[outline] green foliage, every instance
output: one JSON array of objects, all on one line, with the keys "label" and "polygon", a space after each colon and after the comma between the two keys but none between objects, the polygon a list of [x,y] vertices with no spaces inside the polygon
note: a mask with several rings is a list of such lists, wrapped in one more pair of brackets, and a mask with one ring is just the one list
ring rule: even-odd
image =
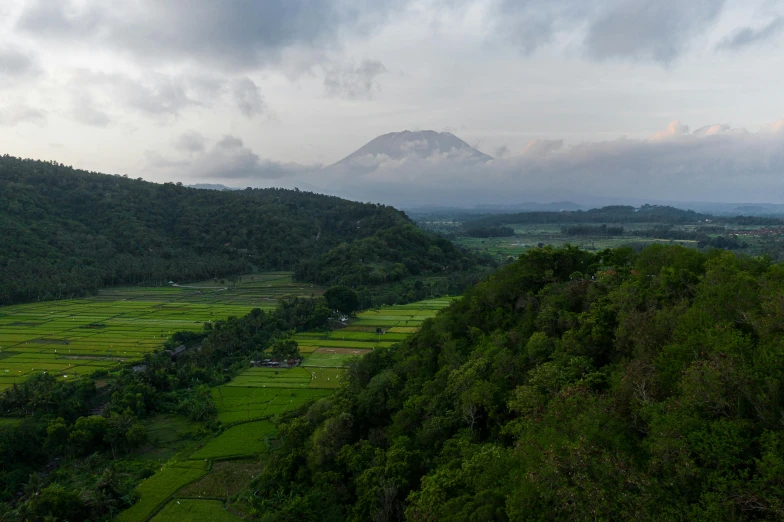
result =
[{"label": "green foliage", "polygon": [[396,349],[379,348],[350,364],[346,384],[333,395],[283,419],[278,428],[282,448],[256,480],[254,506],[264,521],[301,520],[672,520],[780,520],[784,515],[784,425],[784,347],[784,270],[766,261],[720,252],[703,253],[678,247],[656,246],[635,254],[629,249],[592,254],[572,248],[532,250],[476,287]]},{"label": "green foliage", "polygon": [[358,295],[354,291],[347,287],[343,286],[335,286],[328,289],[323,296],[325,299],[329,308],[348,315],[352,314],[359,309],[360,305]]},{"label": "green foliage", "polygon": [[281,340],[276,340],[272,345],[269,351],[273,360],[278,361],[283,361],[291,359],[300,359],[300,354],[297,342],[291,339],[285,339]]},{"label": "green foliage", "polygon": [[[241,191],[200,190],[170,183],[159,184],[79,170],[52,162],[25,160],[5,155],[0,158],[0,291],[0,304],[57,299],[88,295],[105,286],[151,284],[231,277],[256,270],[295,270],[299,280],[330,282],[356,279],[353,273],[372,274],[379,259],[395,265],[383,270],[391,280],[413,272],[444,271],[444,265],[467,267],[475,262],[472,256],[457,251],[450,243],[417,229],[403,213],[387,206],[355,202],[307,192],[279,189],[249,189]],[[350,263],[342,264],[345,252],[352,252]],[[433,257],[433,248],[441,253]]]}]

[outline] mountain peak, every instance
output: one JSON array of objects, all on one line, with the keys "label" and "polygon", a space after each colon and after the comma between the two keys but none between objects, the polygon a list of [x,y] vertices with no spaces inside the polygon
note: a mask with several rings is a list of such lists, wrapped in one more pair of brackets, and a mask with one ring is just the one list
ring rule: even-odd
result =
[{"label": "mountain peak", "polygon": [[474,148],[450,132],[438,132],[431,130],[404,131],[392,132],[378,136],[359,149],[333,165],[338,166],[366,167],[373,164],[379,164],[384,161],[391,160],[401,160],[407,158],[423,159],[438,155],[452,159],[467,162],[486,162],[493,158]]}]

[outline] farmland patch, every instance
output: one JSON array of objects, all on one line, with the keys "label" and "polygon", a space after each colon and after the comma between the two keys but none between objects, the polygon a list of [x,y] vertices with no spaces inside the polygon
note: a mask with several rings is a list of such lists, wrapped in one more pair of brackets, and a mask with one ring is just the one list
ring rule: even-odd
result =
[{"label": "farmland patch", "polygon": [[215,438],[209,441],[200,449],[191,455],[190,459],[224,459],[251,456],[267,452],[270,447],[270,441],[274,434],[274,426],[270,421],[262,420],[232,426]]},{"label": "farmland patch", "polygon": [[184,486],[206,475],[208,466],[207,462],[174,462],[140,484],[136,490],[140,497],[139,501],[131,507],[123,512],[116,518],[116,522],[143,522],[159,508],[178,490]]}]

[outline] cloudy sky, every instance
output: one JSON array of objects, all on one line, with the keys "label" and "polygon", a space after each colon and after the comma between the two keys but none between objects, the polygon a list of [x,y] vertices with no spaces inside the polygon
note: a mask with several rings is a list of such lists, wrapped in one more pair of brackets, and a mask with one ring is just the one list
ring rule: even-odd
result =
[{"label": "cloudy sky", "polygon": [[[58,161],[87,169],[159,181],[215,182],[233,186],[296,186],[396,204],[506,203],[594,197],[784,203],[784,0],[221,0],[3,0],[0,4],[0,153]],[[373,171],[361,174],[322,170],[380,134],[407,129],[449,131],[496,159],[482,165],[461,163],[443,155],[392,161],[380,156]]]}]

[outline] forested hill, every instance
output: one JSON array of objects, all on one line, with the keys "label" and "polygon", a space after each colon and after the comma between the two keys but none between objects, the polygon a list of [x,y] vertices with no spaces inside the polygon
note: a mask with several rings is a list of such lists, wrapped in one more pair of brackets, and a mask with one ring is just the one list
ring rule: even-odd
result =
[{"label": "forested hill", "polygon": [[510,224],[573,223],[651,223],[674,224],[692,224],[708,220],[716,223],[727,222],[764,225],[771,224],[783,224],[784,220],[773,217],[745,216],[719,217],[663,205],[645,205],[637,208],[631,206],[617,205],[585,210],[551,212],[541,211],[501,214],[492,215],[464,222],[464,226],[469,229]]},{"label": "forested hill", "polygon": [[252,486],[254,506],[264,522],[300,520],[327,521],[401,520],[419,521],[668,520],[784,520],[784,270],[781,265],[717,250],[706,253],[674,246],[651,246],[636,254],[630,249],[608,250],[595,254],[569,247],[533,249],[472,289],[400,347],[374,350],[349,370],[350,380],[339,392],[290,417],[278,427],[284,444]]},{"label": "forested hill", "polygon": [[[0,304],[86,295],[106,285],[150,283],[220,277],[260,270],[296,270],[300,263],[308,262],[308,270],[298,270],[302,276],[327,284],[347,279],[348,271],[373,262],[363,271],[381,281],[394,280],[408,275],[461,269],[473,265],[474,258],[456,249],[451,243],[417,229],[403,213],[389,206],[354,202],[314,193],[279,189],[250,189],[224,192],[189,188],[173,183],[157,184],[115,175],[93,173],[50,162],[25,160],[5,155],[0,160],[0,284]],[[344,248],[358,240],[387,249],[390,261],[382,261],[370,255],[345,267],[332,265],[341,257],[328,255],[336,247]],[[393,243],[376,239],[381,234],[407,238]]]}]

